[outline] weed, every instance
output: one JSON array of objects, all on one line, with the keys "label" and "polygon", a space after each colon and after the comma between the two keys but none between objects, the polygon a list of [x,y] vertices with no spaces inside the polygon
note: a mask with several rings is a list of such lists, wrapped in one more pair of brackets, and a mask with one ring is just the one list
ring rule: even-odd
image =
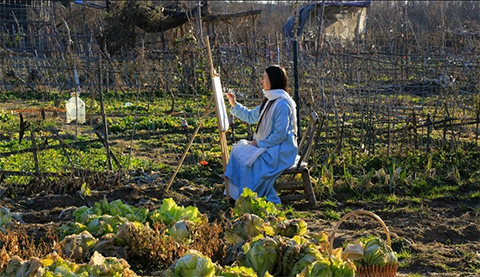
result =
[{"label": "weed", "polygon": [[286,214],[294,218],[310,218],[314,217],[314,214],[312,212],[304,211],[297,211],[291,206],[289,206],[289,207],[285,209],[285,214]]},{"label": "weed", "polygon": [[435,266],[443,269],[445,271],[443,272],[449,273],[447,272],[452,272],[456,269],[454,268],[453,268],[445,264],[441,263],[435,263]]},{"label": "weed", "polygon": [[326,209],[324,213],[325,217],[329,220],[336,221],[340,219],[341,218],[340,214],[331,209]]},{"label": "weed", "polygon": [[392,204],[398,204],[400,200],[399,197],[398,197],[394,194],[390,194],[385,197],[387,202],[387,203]]},{"label": "weed", "polygon": [[333,208],[337,207],[337,202],[333,200],[324,200],[322,203],[324,206]]},{"label": "weed", "polygon": [[468,196],[469,198],[474,199],[480,198],[480,191],[473,191],[475,192],[471,192]]},{"label": "weed", "polygon": [[476,206],[478,207],[474,207],[473,210],[475,217],[479,217],[480,215],[480,206]]},{"label": "weed", "polygon": [[326,189],[328,193],[333,194],[333,189],[335,181],[334,179],[333,166],[331,166],[327,168],[327,165],[322,165],[321,167],[321,171],[320,184],[323,186],[316,186],[317,192],[317,193],[322,192],[320,189],[322,187]]},{"label": "weed", "polygon": [[415,212],[413,211],[418,211],[418,212],[422,211],[422,206],[418,206],[416,207],[408,205],[404,207],[405,210]]}]

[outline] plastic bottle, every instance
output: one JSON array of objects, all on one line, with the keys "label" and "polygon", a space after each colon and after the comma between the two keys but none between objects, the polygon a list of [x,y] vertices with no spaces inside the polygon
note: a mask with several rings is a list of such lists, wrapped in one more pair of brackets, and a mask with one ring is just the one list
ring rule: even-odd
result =
[{"label": "plastic bottle", "polygon": [[86,120],[85,119],[85,103],[78,97],[75,94],[67,101],[66,106],[66,123],[69,123],[76,120],[78,124],[84,124]]}]

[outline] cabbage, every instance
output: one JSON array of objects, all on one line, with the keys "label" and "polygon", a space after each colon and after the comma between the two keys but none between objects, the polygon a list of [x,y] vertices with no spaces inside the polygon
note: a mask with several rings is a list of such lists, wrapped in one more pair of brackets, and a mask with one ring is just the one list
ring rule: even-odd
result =
[{"label": "cabbage", "polygon": [[[16,276],[34,276],[39,270],[42,266],[41,260],[35,257],[30,260],[26,261],[24,261],[19,269],[17,269],[15,277]],[[0,275],[0,276],[4,276],[2,275]]]},{"label": "cabbage", "polygon": [[124,205],[120,199],[115,200],[109,203],[107,203],[105,199],[102,202],[102,212],[105,214],[109,214],[113,216],[118,215],[122,216],[130,214],[134,214],[134,211],[131,206],[127,205]]},{"label": "cabbage", "polygon": [[188,220],[181,220],[176,222],[173,226],[168,229],[167,228],[167,233],[176,241],[179,243],[182,243],[186,245],[190,244],[192,240],[190,231],[189,230],[193,228],[195,224],[192,221]]},{"label": "cabbage", "polygon": [[356,276],[356,267],[352,261],[351,260],[333,259],[332,258],[330,268],[331,266],[332,273],[334,277],[352,277]]},{"label": "cabbage", "polygon": [[85,206],[81,206],[74,211],[73,214],[75,221],[76,222],[80,222],[84,223],[90,215],[94,214],[94,210]]},{"label": "cabbage", "polygon": [[62,251],[65,256],[75,261],[81,261],[90,256],[90,252],[95,246],[97,242],[97,239],[91,235],[88,231],[83,231],[82,233],[77,235],[75,234],[67,236],[60,242],[63,247]]},{"label": "cabbage", "polygon": [[333,257],[332,259],[324,258],[320,260],[314,262],[303,270],[303,271],[295,276],[297,277],[354,277],[356,273],[356,269],[354,264],[350,261],[345,261],[339,260]]},{"label": "cabbage", "polygon": [[172,226],[176,222],[180,220],[189,220],[195,223],[199,223],[203,221],[200,213],[197,207],[191,206],[186,207],[178,206],[172,198],[168,198],[164,199],[160,208],[151,212],[149,216],[153,223],[156,222],[162,222],[168,226]]},{"label": "cabbage", "polygon": [[20,268],[23,262],[23,261],[18,255],[14,255],[16,256],[11,257],[6,266],[5,270],[6,276],[15,276],[16,273]]},{"label": "cabbage", "polygon": [[118,228],[114,239],[115,244],[121,246],[126,246],[131,244],[131,238],[135,236],[139,235],[144,226],[142,223],[136,222],[127,222]]},{"label": "cabbage", "polygon": [[294,239],[290,239],[283,248],[283,252],[282,256],[281,263],[282,272],[283,276],[292,276],[292,272],[294,264],[296,263],[301,256],[300,255],[302,248],[302,247],[298,241]]},{"label": "cabbage", "polygon": [[364,246],[364,251],[362,260],[357,261],[362,265],[376,265],[382,267],[387,264],[387,246],[385,242],[381,239],[377,237],[372,237],[366,239]]},{"label": "cabbage", "polygon": [[74,234],[78,234],[86,230],[96,237],[100,237],[106,234],[116,233],[119,227],[128,222],[134,222],[145,223],[149,212],[148,209],[142,208],[136,208],[121,202],[121,200],[116,200],[109,203],[104,199],[102,201],[96,202],[94,206],[90,208],[85,206],[80,207],[73,212],[73,216],[76,222],[70,222],[59,227],[60,234],[64,236]]},{"label": "cabbage", "polygon": [[202,254],[196,250],[190,250],[176,261],[173,266],[173,272],[175,277],[190,277],[194,276],[199,277],[214,277],[215,275],[216,268],[210,259]]},{"label": "cabbage", "polygon": [[5,207],[0,207],[0,232],[6,233],[8,229],[14,226],[14,223],[10,220],[12,219],[12,215],[9,209]]},{"label": "cabbage", "polygon": [[258,276],[255,271],[251,268],[242,266],[226,266],[222,273],[218,276],[225,277],[258,277]]},{"label": "cabbage", "polygon": [[0,227],[6,225],[4,224],[10,222],[12,217],[11,213],[9,209],[5,207],[1,207],[0,210]]},{"label": "cabbage", "polygon": [[[44,265],[43,276],[73,276],[77,277],[79,273],[86,272],[81,266],[74,263],[69,262],[61,258],[58,254],[54,252],[46,257],[45,259],[42,259],[42,264]],[[89,276],[87,275],[81,275],[84,276]]]},{"label": "cabbage", "polygon": [[394,265],[398,263],[398,259],[395,252],[393,252],[390,248],[389,250],[386,254],[386,264],[389,265]]},{"label": "cabbage", "polygon": [[279,222],[275,227],[275,234],[291,238],[298,235],[299,236],[305,235],[307,232],[307,226],[306,222],[302,219],[292,219],[281,222]]},{"label": "cabbage", "polygon": [[41,261],[44,267],[37,273],[37,276],[62,277],[66,276],[79,277],[93,277],[100,276],[121,277],[119,276],[128,277],[135,277],[137,276],[129,267],[128,263],[123,259],[119,259],[112,257],[103,257],[99,252],[94,252],[88,264],[78,264],[67,261],[63,259],[57,254],[54,252]]},{"label": "cabbage", "polygon": [[192,206],[186,207],[179,206],[170,198],[164,200],[160,209],[155,210],[151,212],[145,208],[138,208],[125,204],[120,200],[116,200],[109,203],[104,198],[101,202],[96,202],[94,206],[90,208],[85,206],[80,207],[72,213],[75,221],[60,226],[59,230],[62,236],[77,234],[86,230],[96,237],[100,237],[106,234],[112,234],[117,233],[118,229],[126,223],[131,222],[143,224],[147,223],[147,218],[154,222],[162,222],[170,228],[179,220],[188,220],[197,223],[202,222],[205,217],[198,211],[198,208]]},{"label": "cabbage", "polygon": [[229,222],[227,224],[224,237],[225,241],[230,244],[237,244],[242,243],[258,235],[263,234],[273,235],[273,228],[269,225],[264,223],[264,220],[257,215],[253,214],[246,213],[241,216],[233,221],[233,223]]},{"label": "cabbage", "polygon": [[317,261],[323,259],[322,255],[315,245],[311,244],[307,244],[302,250],[300,254],[300,259],[294,264],[292,269],[291,271],[293,276],[303,271],[304,269],[312,264]]},{"label": "cabbage", "polygon": [[263,277],[268,272],[273,272],[274,268],[276,264],[279,250],[279,245],[278,247],[277,241],[269,237],[265,237],[261,236],[256,237],[250,242],[244,244],[242,248],[244,254],[240,253],[236,261],[240,266],[251,267],[256,272],[259,277]]},{"label": "cabbage", "polygon": [[87,229],[92,235],[96,237],[100,237],[106,234],[112,233],[116,233],[119,227],[128,222],[127,219],[118,215],[113,216],[105,214],[100,216],[92,215],[88,217],[85,223],[87,225]]},{"label": "cabbage", "polygon": [[235,203],[235,207],[233,209],[233,215],[235,219],[241,216],[246,213],[249,213],[257,215],[263,219],[267,218],[270,214],[282,220],[286,219],[285,213],[277,208],[274,203],[267,202],[265,197],[259,198],[255,192],[248,188],[244,188],[242,193]]},{"label": "cabbage", "polygon": [[89,263],[87,267],[88,271],[93,275],[97,272],[97,276],[137,276],[129,268],[128,263],[124,259],[120,259],[112,257],[105,257],[98,252],[94,252]]},{"label": "cabbage", "polygon": [[340,277],[338,276],[333,276],[332,271],[330,267],[330,263],[327,259],[323,259],[323,260],[316,261],[311,265],[304,270],[305,274],[306,273],[305,277],[315,277]]},{"label": "cabbage", "polygon": [[63,225],[59,227],[60,237],[61,238],[64,236],[66,236],[74,234],[78,234],[88,229],[87,226],[81,223],[77,222],[70,222],[68,223]]},{"label": "cabbage", "polygon": [[364,266],[375,265],[381,267],[388,265],[393,265],[397,264],[398,260],[396,254],[386,242],[380,238],[376,237],[370,237],[363,239],[363,258],[354,261],[356,266],[360,267]]},{"label": "cabbage", "polygon": [[113,201],[109,203],[105,198],[99,202],[96,202],[93,207],[90,208],[85,206],[79,207],[73,214],[76,222],[85,223],[90,220],[88,218],[97,217],[103,215],[117,216],[125,218],[131,222],[138,222],[145,223],[148,216],[149,210],[141,207],[137,208],[124,203],[119,199]]}]

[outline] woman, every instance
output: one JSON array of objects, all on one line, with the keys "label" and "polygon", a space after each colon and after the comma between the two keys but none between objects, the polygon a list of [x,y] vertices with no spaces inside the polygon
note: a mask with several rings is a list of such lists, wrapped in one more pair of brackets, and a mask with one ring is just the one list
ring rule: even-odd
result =
[{"label": "woman", "polygon": [[297,153],[297,146],[296,135],[297,131],[296,104],[288,93],[288,81],[285,69],[276,65],[266,68],[263,78],[263,90],[264,98],[261,104],[253,109],[249,109],[237,102],[234,94],[228,92],[226,95],[231,106],[230,111],[234,116],[248,123],[258,123],[252,141],[241,140],[233,146],[225,174],[228,183],[229,195],[236,200],[245,188],[249,188],[260,197],[266,197],[266,200],[275,203],[282,203],[273,186],[276,179],[286,169],[294,164]]}]

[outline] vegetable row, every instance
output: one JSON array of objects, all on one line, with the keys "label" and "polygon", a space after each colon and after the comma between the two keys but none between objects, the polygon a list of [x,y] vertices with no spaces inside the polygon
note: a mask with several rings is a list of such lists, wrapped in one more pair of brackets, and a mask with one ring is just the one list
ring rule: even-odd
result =
[{"label": "vegetable row", "polygon": [[[305,221],[299,218],[287,219],[284,212],[275,205],[258,196],[246,188],[231,211],[231,217],[223,222],[222,242],[225,254],[222,260],[214,259],[212,254],[189,248],[198,234],[198,226],[202,224],[215,224],[209,222],[206,215],[199,212],[198,208],[191,206],[185,207],[177,205],[172,198],[164,199],[160,208],[151,211],[142,207],[134,207],[119,200],[109,202],[105,200],[95,203],[93,207],[81,207],[73,212],[73,221],[63,225],[59,229],[61,253],[53,253],[43,258],[33,258],[25,262],[18,257],[9,257],[9,262],[0,264],[0,276],[137,276],[130,268],[127,260],[138,242],[134,238],[145,234],[158,243],[163,243],[185,251],[178,251],[173,264],[153,264],[158,270],[153,275],[167,277],[188,277],[192,276],[207,277],[223,276],[227,277],[242,276],[256,277],[275,276],[289,276],[300,277],[319,276],[354,277],[360,267],[376,266],[381,267],[398,264],[396,254],[386,242],[377,237],[368,237],[329,251],[328,232],[310,232]],[[1,208],[0,213],[0,231],[6,232],[6,228],[11,228],[12,217],[7,208]],[[162,246],[164,253],[155,253],[165,256],[172,255],[173,252]],[[152,228],[163,231],[154,233]]]}]

